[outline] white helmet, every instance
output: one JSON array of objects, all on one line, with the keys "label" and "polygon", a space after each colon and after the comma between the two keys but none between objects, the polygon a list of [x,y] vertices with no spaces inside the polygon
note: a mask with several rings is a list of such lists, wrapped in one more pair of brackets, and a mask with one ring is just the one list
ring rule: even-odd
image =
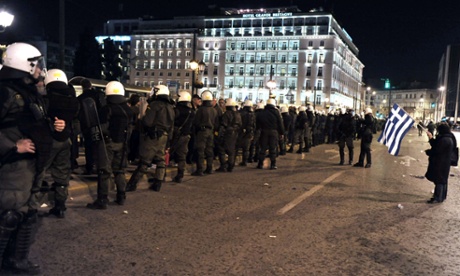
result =
[{"label": "white helmet", "polygon": [[179,94],[178,102],[191,102],[191,96],[189,92],[184,90],[182,91],[180,91]]},{"label": "white helmet", "polygon": [[371,108],[366,108],[365,110],[365,114],[372,114],[373,112]]},{"label": "white helmet", "polygon": [[213,96],[211,92],[212,91],[206,90],[201,93],[201,97],[202,101],[211,101],[213,100]]},{"label": "white helmet", "polygon": [[169,89],[164,85],[157,85],[153,87],[151,91],[150,96],[157,95],[155,96],[162,95],[170,95]]},{"label": "white helmet", "polygon": [[35,74],[35,69],[39,62],[43,62],[43,57],[39,50],[33,46],[29,44],[25,43],[13,43],[7,47],[3,54],[2,61],[3,59],[3,65],[12,68],[22,71],[27,72],[31,75]]},{"label": "white helmet", "polygon": [[237,106],[237,102],[232,98],[227,98],[225,101],[225,106]]},{"label": "white helmet", "polygon": [[66,85],[68,84],[68,80],[66,75],[62,70],[58,69],[52,69],[48,71],[47,72],[44,81],[45,86],[52,82],[62,82],[66,84]]},{"label": "white helmet", "polygon": [[281,113],[288,113],[288,107],[283,105],[282,107],[281,105]]},{"label": "white helmet", "polygon": [[106,85],[105,92],[106,96],[113,95],[119,95],[123,96],[125,95],[125,91],[124,87],[120,82],[116,81],[111,81]]},{"label": "white helmet", "polygon": [[272,105],[275,106],[276,104],[276,100],[272,98],[270,98],[268,99],[266,104],[268,105]]},{"label": "white helmet", "polygon": [[244,102],[244,106],[247,107],[252,107],[253,105],[252,101],[251,100],[247,100]]},{"label": "white helmet", "polygon": [[300,106],[298,110],[300,112],[305,112],[306,111],[306,107],[304,106]]}]

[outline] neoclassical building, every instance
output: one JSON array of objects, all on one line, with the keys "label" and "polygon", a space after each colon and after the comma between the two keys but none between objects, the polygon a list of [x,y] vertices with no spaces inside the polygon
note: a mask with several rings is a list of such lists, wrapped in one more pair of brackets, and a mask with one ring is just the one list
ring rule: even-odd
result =
[{"label": "neoclassical building", "polygon": [[[339,107],[350,107],[359,108],[364,105],[363,99],[362,78],[364,65],[358,58],[358,49],[346,31],[341,27],[330,13],[319,11],[303,12],[294,7],[249,10],[221,9],[222,14],[218,16],[178,17],[167,20],[145,19],[127,20],[112,20],[106,23],[106,35],[128,34],[131,38],[129,54],[124,56],[130,66],[125,70],[128,83],[141,86],[152,86],[158,84],[168,85],[172,91],[183,89],[199,94],[205,89],[211,90],[217,97],[232,98],[241,101],[248,99],[255,101],[267,100],[271,93],[276,97],[279,103],[303,104],[308,101],[318,109],[324,108],[328,105]],[[191,69],[191,61],[202,61],[202,69]],[[277,86],[269,88],[266,84],[270,81]]]}]

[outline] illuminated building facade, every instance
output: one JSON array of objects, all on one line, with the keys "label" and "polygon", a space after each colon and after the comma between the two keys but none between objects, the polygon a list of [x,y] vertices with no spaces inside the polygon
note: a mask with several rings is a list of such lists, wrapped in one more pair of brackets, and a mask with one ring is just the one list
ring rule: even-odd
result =
[{"label": "illuminated building facade", "polygon": [[240,101],[247,99],[258,101],[268,99],[269,90],[266,84],[272,78],[277,84],[273,91],[279,103],[302,104],[308,102],[320,109],[327,105],[345,107],[362,106],[362,75],[364,66],[358,58],[358,48],[354,45],[350,36],[339,25],[330,13],[320,11],[302,12],[295,7],[249,10],[223,9],[221,16],[175,18],[171,20],[140,20],[131,38],[130,64],[134,67],[130,72],[129,83],[148,87],[158,84],[176,85],[178,89],[191,90],[194,81],[188,64],[191,59],[201,60],[208,66],[197,76],[204,86],[201,90],[210,89],[216,96],[226,98],[230,97]]}]

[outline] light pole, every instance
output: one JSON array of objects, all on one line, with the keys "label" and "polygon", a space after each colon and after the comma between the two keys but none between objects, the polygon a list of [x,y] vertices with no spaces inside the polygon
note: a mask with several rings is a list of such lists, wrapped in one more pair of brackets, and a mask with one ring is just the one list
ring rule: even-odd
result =
[{"label": "light pole", "polygon": [[8,26],[9,27],[11,25],[14,19],[14,15],[12,15],[6,11],[2,10],[0,13],[0,33],[4,32]]},{"label": "light pole", "polygon": [[426,121],[425,120],[425,107],[424,98],[422,98],[419,100],[423,114],[422,115],[422,122]]},{"label": "light pole", "polygon": [[[198,90],[198,89],[203,88],[203,83],[198,80],[198,75],[202,72],[203,72],[206,67],[206,65],[203,61],[191,60],[189,64],[190,68],[192,71],[192,95],[193,95],[197,94]],[[196,91],[195,89],[196,87]]]},{"label": "light pole", "polygon": [[440,95],[438,95],[437,100],[435,112],[435,118],[436,122],[442,121],[441,120],[443,113],[442,107],[444,106],[444,98],[445,86],[441,86],[439,87]]},{"label": "light pole", "polygon": [[269,98],[275,98],[275,95],[272,94],[272,90],[276,88],[276,81],[275,81],[272,79],[274,74],[274,68],[271,64],[270,73],[270,78],[268,82],[266,84],[269,89]]}]

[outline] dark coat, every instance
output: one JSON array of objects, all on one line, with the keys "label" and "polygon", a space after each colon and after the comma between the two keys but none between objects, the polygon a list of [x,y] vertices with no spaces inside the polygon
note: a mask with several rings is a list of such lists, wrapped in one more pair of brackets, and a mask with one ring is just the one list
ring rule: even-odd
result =
[{"label": "dark coat", "polygon": [[429,162],[427,171],[425,175],[426,178],[436,184],[447,184],[450,171],[451,161],[451,155],[453,151],[455,138],[452,133],[449,133],[441,135],[437,135],[436,139],[430,139],[431,149],[426,150],[426,153],[429,157]]}]

